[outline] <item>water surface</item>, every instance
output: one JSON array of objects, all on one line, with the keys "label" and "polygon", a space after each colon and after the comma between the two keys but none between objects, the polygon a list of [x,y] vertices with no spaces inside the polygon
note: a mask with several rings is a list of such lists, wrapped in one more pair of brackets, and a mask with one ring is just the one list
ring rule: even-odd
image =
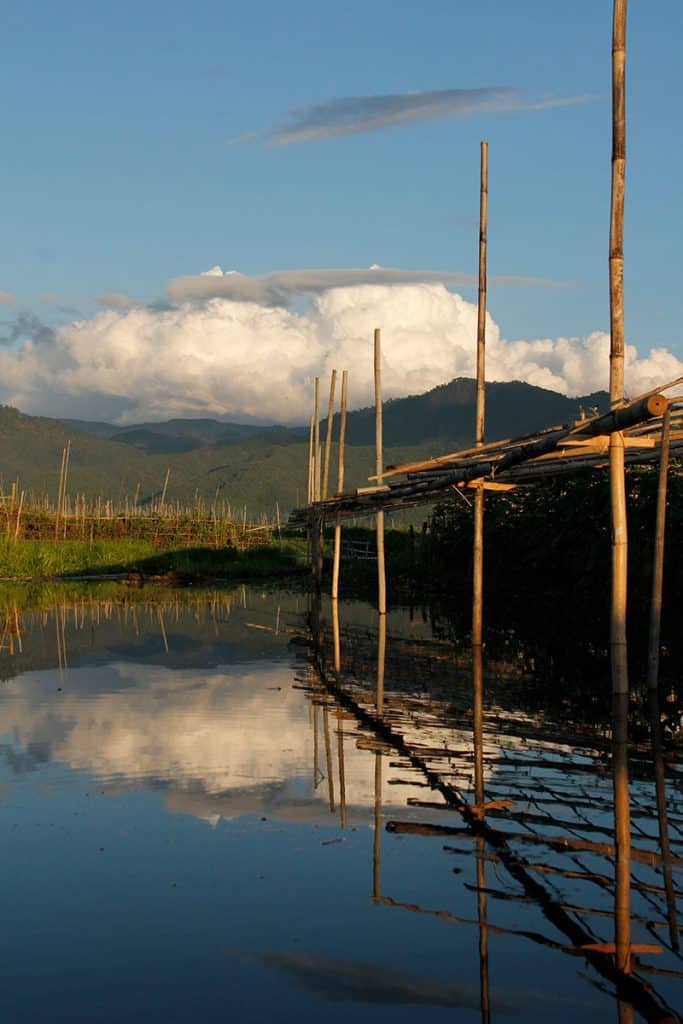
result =
[{"label": "water surface", "polygon": [[[675,1020],[683,989],[678,945],[683,821],[676,758],[659,757],[664,800],[658,813],[652,748],[642,739],[631,748],[628,782],[613,771],[620,763],[610,719],[577,723],[546,707],[531,679],[520,679],[513,661],[480,667],[432,634],[429,623],[400,608],[390,614],[384,636],[371,609],[359,603],[310,609],[305,596],[243,588],[234,592],[108,595],[95,589],[58,597],[39,611],[9,610],[0,650],[0,824],[4,854],[1,952],[7,980],[0,993],[3,1021],[178,1021],[360,1019],[490,1021],[515,1017],[525,1021]],[[630,884],[615,886],[614,792],[630,812]],[[662,859],[660,828],[664,807],[671,855]],[[628,972],[614,968],[626,940],[632,952]],[[614,942],[617,902],[621,951],[600,945]]]}]

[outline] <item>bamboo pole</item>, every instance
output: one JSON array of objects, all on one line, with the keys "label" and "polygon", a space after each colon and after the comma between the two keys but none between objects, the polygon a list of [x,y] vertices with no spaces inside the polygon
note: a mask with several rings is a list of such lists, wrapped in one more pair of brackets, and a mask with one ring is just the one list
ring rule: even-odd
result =
[{"label": "bamboo pole", "polygon": [[671,406],[664,413],[660,446],[660,463],[657,500],[651,599],[648,658],[648,690],[656,690],[658,685],[663,578],[667,491],[669,459]]},{"label": "bamboo pole", "polygon": [[328,495],[329,472],[333,426],[337,370],[333,369],[331,373],[327,425],[325,443],[324,465],[322,487],[322,499],[325,500]]},{"label": "bamboo pole", "polygon": [[160,502],[160,513],[163,514],[164,513],[166,496],[170,475],[170,467],[168,467],[167,470],[163,486]]},{"label": "bamboo pole", "polygon": [[307,503],[308,505],[312,504],[314,497],[314,452],[313,448],[314,442],[314,417],[312,414],[310,419],[309,440],[308,465],[308,480]]},{"label": "bamboo pole", "polygon": [[[340,420],[339,440],[337,493],[342,493],[344,485],[345,469],[345,447],[347,404],[348,378],[348,371],[344,370],[342,374]],[[334,545],[334,553],[331,596],[334,602],[338,599],[341,549],[341,524],[338,519],[335,526]]]},{"label": "bamboo pole", "polygon": [[313,500],[316,501],[320,500],[320,430],[319,405],[319,388],[320,380],[316,376],[314,388],[314,496]]},{"label": "bamboo pole", "polygon": [[[376,420],[376,471],[378,487],[382,485],[383,479],[383,440],[382,417],[381,368],[381,331],[377,327],[374,332],[374,373]],[[386,615],[386,577],[384,539],[384,512],[381,508],[376,515],[378,588],[378,611],[380,616]]]},{"label": "bamboo pole", "polygon": [[[612,570],[610,635],[613,699],[615,703],[614,781],[616,869],[615,923],[616,967],[626,973],[630,972],[630,810],[628,793],[627,712],[628,695],[627,634],[626,622],[628,573],[628,549],[624,449],[623,433],[617,431],[610,436],[609,460],[612,537]],[[625,73],[627,0],[614,0],[612,50],[612,171],[609,269],[610,273],[610,396],[612,408],[618,407],[624,396],[624,333],[623,234],[625,187],[626,145]]]},{"label": "bamboo pole", "polygon": [[[479,275],[477,335],[476,404],[476,419],[475,440],[477,447],[483,446],[485,425],[485,336],[487,280],[487,234],[488,212],[488,142],[481,142],[480,185]],[[483,628],[483,553],[484,489],[482,485],[475,488],[473,545],[472,643],[473,647],[481,647]]]},{"label": "bamboo pole", "polygon": [[60,468],[57,503],[56,507],[55,528],[55,542],[58,538],[58,533],[63,493],[63,487],[64,471],[66,456],[66,446],[65,444],[62,453]]}]

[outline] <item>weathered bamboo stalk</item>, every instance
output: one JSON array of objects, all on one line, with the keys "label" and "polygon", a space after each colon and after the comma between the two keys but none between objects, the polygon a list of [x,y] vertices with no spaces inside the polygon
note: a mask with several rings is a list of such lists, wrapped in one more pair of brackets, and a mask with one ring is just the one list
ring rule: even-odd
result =
[{"label": "weathered bamboo stalk", "polygon": [[334,368],[331,373],[328,413],[325,446],[322,491],[322,499],[325,500],[328,495],[328,491],[330,460],[333,428],[334,410],[337,371]]},{"label": "weathered bamboo stalk", "polygon": [[309,436],[308,469],[308,479],[307,502],[308,505],[312,504],[314,497],[314,459],[313,455],[314,435],[314,416],[311,414]]},{"label": "weathered bamboo stalk", "polygon": [[670,440],[671,407],[664,413],[660,446],[660,464],[658,485],[651,598],[648,656],[648,689],[652,690],[658,688],[660,641],[665,538],[667,492]]},{"label": "weathered bamboo stalk", "polygon": [[[481,142],[480,193],[479,272],[477,338],[476,385],[476,419],[475,440],[478,447],[484,445],[485,417],[485,340],[487,273],[488,172],[488,145],[486,141]],[[483,622],[483,554],[484,488],[480,485],[475,489],[473,543],[472,645],[479,648],[482,644]]]},{"label": "weathered bamboo stalk", "polygon": [[[376,472],[378,485],[382,486],[383,478],[383,439],[382,416],[381,367],[381,336],[380,329],[376,328],[374,332],[374,374],[376,417]],[[384,511],[380,509],[377,513],[376,520],[378,582],[378,611],[381,616],[386,614],[386,578],[384,536]]]},{"label": "weathered bamboo stalk", "polygon": [[65,444],[62,453],[60,468],[57,503],[56,507],[55,528],[55,542],[58,538],[58,532],[61,513],[63,494],[63,487],[64,471],[66,456],[66,446]]},{"label": "weathered bamboo stalk", "polygon": [[319,400],[319,391],[320,379],[316,376],[314,387],[314,489],[313,501],[319,501],[321,496],[320,491],[320,483],[321,479],[320,468],[320,423]]},{"label": "weathered bamboo stalk", "polygon": [[[338,459],[337,493],[343,493],[345,471],[345,447],[348,381],[348,371],[344,370],[342,374],[340,420]],[[334,553],[331,596],[334,601],[338,600],[341,548],[341,524],[338,519],[335,526],[334,543]]]},{"label": "weathered bamboo stalk", "polygon": [[[630,972],[630,811],[628,789],[627,719],[623,709],[628,700],[627,632],[628,544],[623,433],[617,431],[611,435],[609,453],[612,536],[611,626],[610,631],[613,697],[615,705],[615,726],[613,772],[614,783],[616,867],[615,927],[616,967],[626,973]],[[626,122],[625,77],[627,0],[614,0],[612,51],[612,174],[609,269],[610,273],[610,399],[613,410],[624,400],[624,336],[623,239],[626,151]]]}]

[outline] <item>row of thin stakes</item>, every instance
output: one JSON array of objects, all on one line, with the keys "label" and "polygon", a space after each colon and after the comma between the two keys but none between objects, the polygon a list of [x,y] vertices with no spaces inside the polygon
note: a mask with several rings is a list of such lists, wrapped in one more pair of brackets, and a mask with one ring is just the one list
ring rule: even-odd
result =
[{"label": "row of thin stakes", "polygon": [[[314,410],[310,421],[308,467],[308,506],[323,502],[328,498],[335,406],[337,370],[333,369],[331,373],[327,421],[324,450],[322,446],[320,432],[320,379],[316,376],[314,384]],[[381,343],[380,328],[374,330],[374,378],[376,421],[376,477],[378,485],[382,486],[383,476],[382,404],[381,383]],[[340,420],[338,447],[338,459],[337,494],[343,493],[345,470],[345,445],[348,391],[348,370],[342,372]],[[384,546],[384,512],[380,509],[376,514],[378,581],[378,610],[380,615],[386,614],[386,580]],[[310,533],[311,560],[316,588],[320,588],[322,577],[322,536],[323,516],[314,517]],[[331,598],[338,601],[341,551],[341,525],[338,517],[335,526]]]}]

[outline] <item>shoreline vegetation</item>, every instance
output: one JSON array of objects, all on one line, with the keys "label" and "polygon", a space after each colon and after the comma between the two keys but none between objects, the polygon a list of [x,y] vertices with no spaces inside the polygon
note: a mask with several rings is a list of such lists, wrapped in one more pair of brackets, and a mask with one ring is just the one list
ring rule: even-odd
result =
[{"label": "shoreline vegetation", "polygon": [[[0,520],[0,577],[5,587],[11,581],[32,582],[118,579],[130,586],[151,583],[194,586],[298,578],[297,586],[308,587],[309,560],[306,535],[287,530],[281,521],[250,523],[243,517],[207,516],[203,509],[159,508],[141,515],[105,515],[92,518],[79,512],[22,509],[20,504],[5,501]],[[508,630],[537,639],[538,645],[594,654],[606,650],[610,540],[606,476],[588,471],[488,498],[485,531],[484,607],[487,631]],[[453,634],[468,635],[472,565],[472,507],[464,499],[415,513],[415,525],[386,523],[388,604],[446,609]],[[630,619],[635,649],[648,622],[657,484],[656,466],[628,471]],[[677,662],[681,644],[675,621],[683,596],[683,468],[679,461],[670,469],[662,631],[663,661]],[[343,525],[340,597],[377,601],[376,534],[372,526]],[[328,524],[325,531],[324,592],[328,592],[335,524]]]}]

